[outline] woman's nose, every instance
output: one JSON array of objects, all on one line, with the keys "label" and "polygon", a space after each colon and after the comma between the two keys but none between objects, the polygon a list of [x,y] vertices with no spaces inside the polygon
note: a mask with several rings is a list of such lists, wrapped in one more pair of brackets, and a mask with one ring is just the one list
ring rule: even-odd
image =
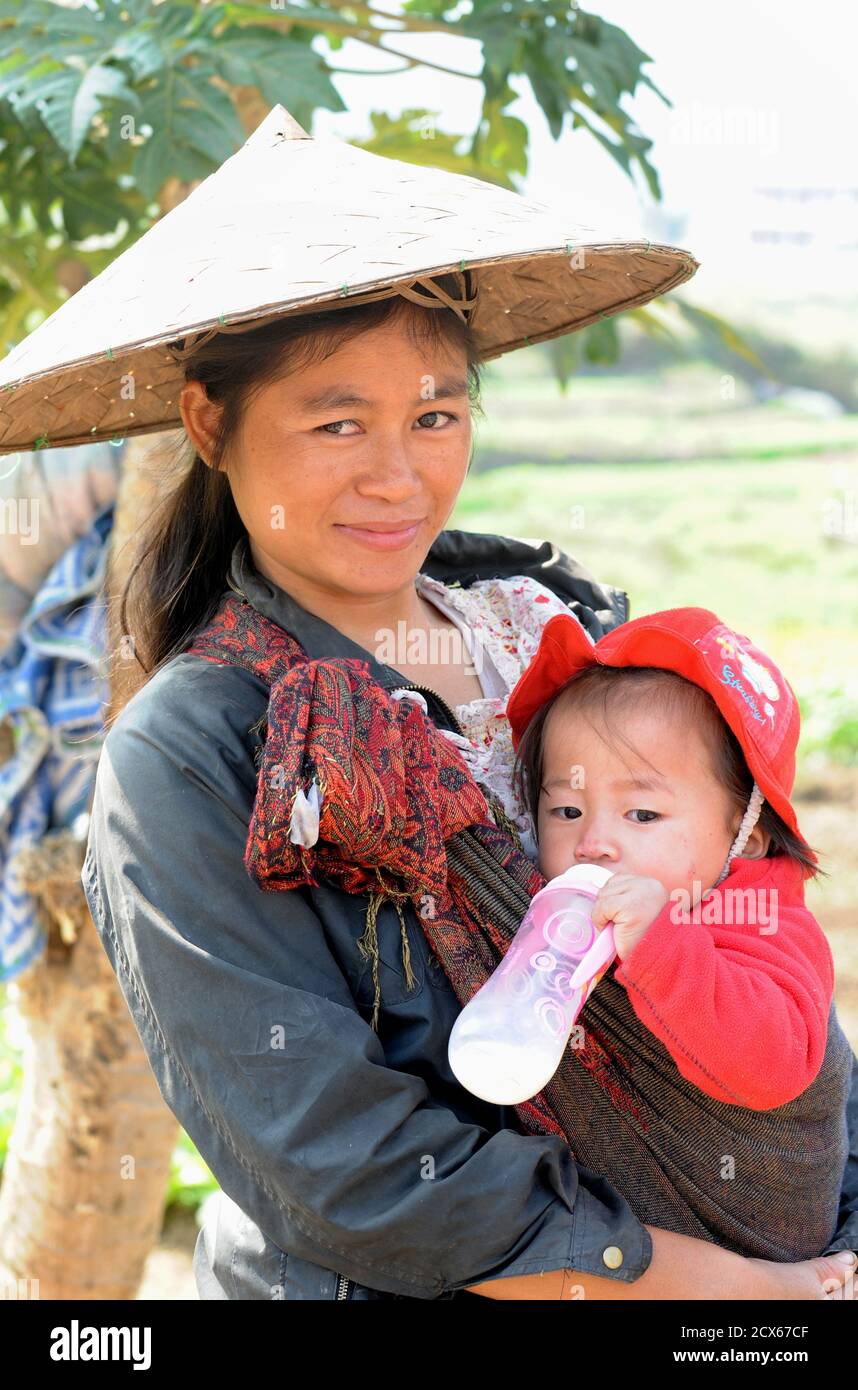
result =
[{"label": "woman's nose", "polygon": [[407,449],[395,444],[381,446],[374,453],[372,462],[361,474],[356,482],[357,491],[365,496],[381,497],[396,502],[415,496],[422,490],[421,475],[416,464],[409,456]]}]

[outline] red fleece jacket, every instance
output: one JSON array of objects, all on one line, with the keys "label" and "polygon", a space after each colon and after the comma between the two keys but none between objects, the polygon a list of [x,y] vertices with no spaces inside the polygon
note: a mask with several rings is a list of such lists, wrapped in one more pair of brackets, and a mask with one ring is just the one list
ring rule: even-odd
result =
[{"label": "red fleece jacket", "polygon": [[615,979],[626,988],[637,1017],[667,1047],[681,1074],[714,1099],[752,1109],[768,1110],[789,1102],[805,1090],[819,1073],[826,1048],[828,1020],[834,985],[833,957],[822,929],[804,903],[804,880],[799,866],[784,856],[753,860],[737,856],[725,881],[691,912],[670,901],[615,971]]}]

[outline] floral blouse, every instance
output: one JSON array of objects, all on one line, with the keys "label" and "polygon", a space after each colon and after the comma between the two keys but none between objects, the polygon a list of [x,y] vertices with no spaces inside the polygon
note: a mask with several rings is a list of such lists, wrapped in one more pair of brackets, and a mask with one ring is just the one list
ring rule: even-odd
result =
[{"label": "floral blouse", "polygon": [[415,583],[422,597],[442,610],[459,627],[485,695],[455,708],[455,713],[465,735],[444,731],[460,750],[476,781],[495,793],[520,834],[523,849],[535,863],[538,854],[532,819],[512,789],[513,752],[510,727],[505,713],[508,696],[536,651],[546,621],[559,613],[575,616],[563,600],[536,580],[526,576],[478,581],[467,589],[458,584],[447,585],[420,572]]}]

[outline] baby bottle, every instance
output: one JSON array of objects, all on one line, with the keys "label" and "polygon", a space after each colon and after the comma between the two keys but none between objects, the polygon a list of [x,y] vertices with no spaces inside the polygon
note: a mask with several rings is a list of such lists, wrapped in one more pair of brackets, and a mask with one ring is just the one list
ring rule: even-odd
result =
[{"label": "baby bottle", "polygon": [[450,1034],[448,1053],[450,1065],[460,1083],[473,1094],[489,1102],[506,1105],[520,1103],[541,1091],[557,1070],[577,1016],[615,954],[612,927],[600,932],[591,921],[593,901],[613,871],[593,865],[576,865],[546,884],[535,896],[500,965],[459,1014]]}]

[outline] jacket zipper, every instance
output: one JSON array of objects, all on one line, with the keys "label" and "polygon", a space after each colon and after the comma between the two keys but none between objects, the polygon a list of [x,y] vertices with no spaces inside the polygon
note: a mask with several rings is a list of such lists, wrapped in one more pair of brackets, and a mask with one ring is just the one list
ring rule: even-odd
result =
[{"label": "jacket zipper", "polygon": [[349,1292],[350,1281],[348,1277],[338,1273],[337,1291],[336,1294],[336,1300],[346,1300],[349,1296]]},{"label": "jacket zipper", "polygon": [[412,684],[406,684],[395,688],[399,690],[410,690],[430,696],[435,700],[451,723],[453,730],[463,736],[462,728],[450,707],[437,692],[428,687]]}]

